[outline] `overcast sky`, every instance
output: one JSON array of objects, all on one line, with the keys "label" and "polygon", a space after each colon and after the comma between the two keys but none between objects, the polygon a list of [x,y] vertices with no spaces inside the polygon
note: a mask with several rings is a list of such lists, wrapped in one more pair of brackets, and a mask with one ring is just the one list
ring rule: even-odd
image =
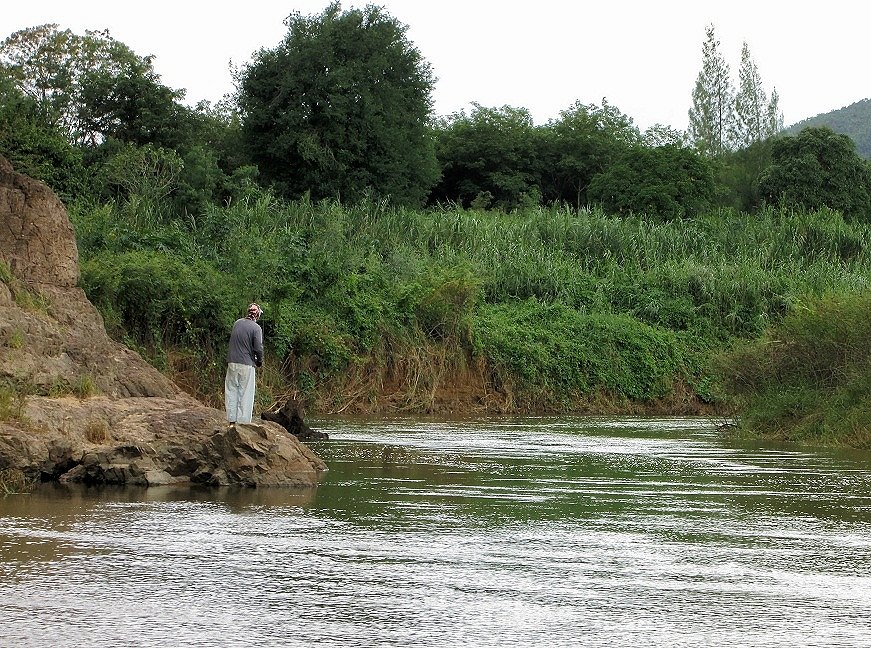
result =
[{"label": "overcast sky", "polygon": [[[832,0],[822,3],[727,0],[713,1],[635,0],[562,1],[556,0],[386,0],[377,3],[408,27],[407,35],[429,63],[438,79],[433,96],[436,114],[444,115],[470,107],[471,101],[489,107],[508,105],[530,109],[536,123],[544,123],[575,102],[601,104],[603,98],[633,119],[642,130],[658,122],[685,130],[692,89],[701,66],[705,26],[712,23],[736,82],[742,44],[746,40],[767,91],[776,86],[786,125],[854,103],[871,95],[871,84],[867,72],[867,26],[858,1]],[[187,102],[218,101],[232,89],[229,63],[244,64],[255,50],[277,46],[287,30],[281,21],[294,10],[308,15],[322,12],[328,0],[250,0],[246,2],[164,0],[130,3],[117,0],[6,0],[0,16],[0,39],[21,28],[52,22],[81,34],[87,29],[105,29],[140,55],[155,54],[154,67],[168,87],[187,90]],[[367,2],[344,2],[342,8],[363,7]]]}]

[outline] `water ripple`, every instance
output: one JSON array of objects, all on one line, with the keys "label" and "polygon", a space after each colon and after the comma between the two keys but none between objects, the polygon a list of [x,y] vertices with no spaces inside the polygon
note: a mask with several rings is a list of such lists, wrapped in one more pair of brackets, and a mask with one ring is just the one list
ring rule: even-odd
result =
[{"label": "water ripple", "polygon": [[489,421],[320,421],[332,438],[316,448],[330,463],[329,477],[316,491],[159,489],[133,490],[41,489],[29,497],[0,499],[0,646],[551,646],[868,646],[871,599],[871,463],[867,455],[723,444],[707,421],[696,419],[530,419]]}]

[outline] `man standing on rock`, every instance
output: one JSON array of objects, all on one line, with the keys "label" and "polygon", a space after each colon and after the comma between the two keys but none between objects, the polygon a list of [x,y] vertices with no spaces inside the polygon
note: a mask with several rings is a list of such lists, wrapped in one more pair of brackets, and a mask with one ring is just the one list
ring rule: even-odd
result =
[{"label": "man standing on rock", "polygon": [[263,356],[262,330],[257,321],[262,316],[262,310],[258,304],[251,303],[246,316],[237,320],[234,324],[230,337],[228,353],[228,364],[225,381],[225,402],[227,418],[230,424],[241,423],[250,423],[252,418],[256,379],[255,368],[262,366]]}]

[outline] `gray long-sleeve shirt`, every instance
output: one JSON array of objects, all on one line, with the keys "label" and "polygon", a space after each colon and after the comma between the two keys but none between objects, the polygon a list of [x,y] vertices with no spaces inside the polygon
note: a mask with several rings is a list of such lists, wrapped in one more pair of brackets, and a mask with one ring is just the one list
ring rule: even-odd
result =
[{"label": "gray long-sleeve shirt", "polygon": [[256,366],[262,363],[263,355],[262,329],[255,321],[245,318],[240,318],[234,324],[230,337],[228,353],[228,362]]}]

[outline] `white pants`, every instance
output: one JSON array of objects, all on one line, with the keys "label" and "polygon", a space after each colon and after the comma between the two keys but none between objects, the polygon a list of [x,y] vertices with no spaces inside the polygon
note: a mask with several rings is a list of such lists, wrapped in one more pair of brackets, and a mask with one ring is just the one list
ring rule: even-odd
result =
[{"label": "white pants", "polygon": [[255,375],[255,366],[237,363],[228,363],[225,381],[225,403],[227,420],[232,423],[251,423],[252,417],[256,382]]}]

